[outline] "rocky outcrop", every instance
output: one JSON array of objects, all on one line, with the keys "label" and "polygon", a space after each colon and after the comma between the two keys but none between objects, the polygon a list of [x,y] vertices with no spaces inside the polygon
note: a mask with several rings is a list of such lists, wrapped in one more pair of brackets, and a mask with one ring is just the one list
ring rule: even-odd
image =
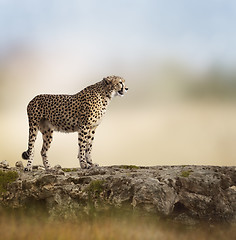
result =
[{"label": "rocky outcrop", "polygon": [[89,214],[90,210],[105,211],[112,208],[129,210],[133,212],[140,211],[144,214],[152,214],[158,217],[170,218],[175,221],[180,221],[189,224],[193,224],[205,221],[212,223],[218,222],[236,222],[236,167],[198,166],[164,166],[148,167],[122,166],[100,167],[88,170],[76,169],[61,169],[60,165],[49,171],[42,170],[42,167],[35,168],[32,172],[22,172],[22,165],[18,162],[16,168],[4,171],[17,170],[19,175],[17,180],[8,184],[6,191],[1,193],[1,205],[13,208],[21,208],[25,209],[35,206],[40,206],[52,217],[75,217],[81,214]]},{"label": "rocky outcrop", "polygon": [[[6,160],[4,160],[0,162],[0,168],[6,169],[10,169],[9,164]],[[21,163],[22,163],[22,162],[21,161]]]}]

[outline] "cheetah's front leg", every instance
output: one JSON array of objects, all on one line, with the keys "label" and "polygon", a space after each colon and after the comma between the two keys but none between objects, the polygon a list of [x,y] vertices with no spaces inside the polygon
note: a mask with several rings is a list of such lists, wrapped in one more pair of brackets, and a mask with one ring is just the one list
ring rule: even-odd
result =
[{"label": "cheetah's front leg", "polygon": [[98,164],[93,164],[91,154],[93,143],[95,132],[97,126],[92,128],[91,128],[87,136],[87,141],[86,152],[85,157],[86,155],[86,159],[87,165],[88,163],[91,167],[95,166],[98,166]]},{"label": "cheetah's front leg", "polygon": [[91,156],[90,156],[92,148],[92,142],[94,138],[95,129],[92,130],[88,129],[84,129],[79,131],[78,135],[79,152],[78,156],[80,163],[81,168],[84,169],[88,169],[94,166],[96,166],[98,165],[94,165],[92,162]]}]

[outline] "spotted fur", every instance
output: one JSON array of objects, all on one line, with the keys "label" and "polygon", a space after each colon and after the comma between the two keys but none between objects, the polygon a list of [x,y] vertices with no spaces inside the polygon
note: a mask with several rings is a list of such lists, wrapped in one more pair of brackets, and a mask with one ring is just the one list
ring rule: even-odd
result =
[{"label": "spotted fur", "polygon": [[112,98],[116,95],[122,96],[128,89],[125,85],[125,81],[123,78],[116,76],[108,76],[99,82],[87,87],[78,93],[73,95],[57,95],[45,94],[37,96],[29,102],[27,109],[29,125],[29,131],[28,150],[22,153],[22,158],[28,160],[26,171],[31,171],[33,162],[34,152],[34,144],[39,130],[42,134],[43,138],[43,144],[41,152],[43,163],[46,169],[50,168],[47,156],[47,152],[50,147],[53,137],[53,132],[57,131],[69,133],[70,132],[78,132],[78,139],[79,149],[78,160],[79,158],[81,168],[86,169],[95,166],[92,162],[91,154],[95,131],[106,111],[108,105]]}]

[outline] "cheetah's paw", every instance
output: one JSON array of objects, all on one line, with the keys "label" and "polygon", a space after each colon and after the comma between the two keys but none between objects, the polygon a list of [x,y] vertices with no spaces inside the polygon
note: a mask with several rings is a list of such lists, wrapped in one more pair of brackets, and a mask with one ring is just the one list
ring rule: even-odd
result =
[{"label": "cheetah's paw", "polygon": [[81,169],[88,169],[89,167],[89,165],[85,162],[80,162],[80,165]]},{"label": "cheetah's paw", "polygon": [[28,166],[24,168],[24,172],[28,172],[32,171],[32,166]]},{"label": "cheetah's paw", "polygon": [[99,167],[99,164],[95,163],[94,164],[92,163],[88,163],[88,169]]}]

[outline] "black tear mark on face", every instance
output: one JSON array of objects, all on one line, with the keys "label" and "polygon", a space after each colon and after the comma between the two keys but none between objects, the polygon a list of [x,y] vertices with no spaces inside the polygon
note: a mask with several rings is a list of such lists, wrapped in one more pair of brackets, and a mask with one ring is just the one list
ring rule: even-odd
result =
[{"label": "black tear mark on face", "polygon": [[119,82],[119,84],[121,85],[121,89],[117,92],[121,95],[125,94],[124,93],[124,86],[122,81]]}]

